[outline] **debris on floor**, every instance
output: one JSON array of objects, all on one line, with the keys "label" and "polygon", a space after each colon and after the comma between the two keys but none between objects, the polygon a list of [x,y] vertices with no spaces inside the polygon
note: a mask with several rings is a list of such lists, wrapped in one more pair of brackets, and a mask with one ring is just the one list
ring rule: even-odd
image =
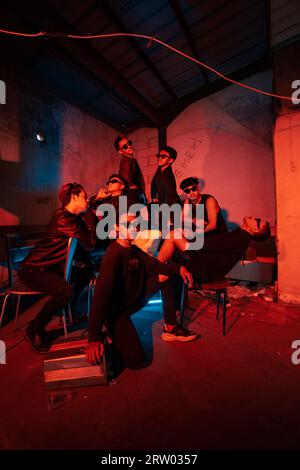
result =
[{"label": "debris on floor", "polygon": [[[291,305],[278,300],[276,290],[276,286],[272,286],[259,284],[244,284],[240,283],[227,287],[227,294],[228,297],[227,306],[228,315],[235,317],[247,317],[255,321],[263,322],[280,326],[285,325],[288,319],[296,320],[300,320],[300,309],[298,305]],[[189,315],[191,321],[206,312],[213,313],[215,309],[215,294],[210,291],[200,290],[193,292],[191,298],[202,298],[195,309],[195,301],[189,302],[187,308],[193,313]]]},{"label": "debris on floor", "polygon": [[58,393],[54,392],[50,394],[48,394],[48,411],[52,411],[68,403],[69,403],[75,399],[77,395],[76,392],[74,392],[66,391],[65,393],[59,392]]}]

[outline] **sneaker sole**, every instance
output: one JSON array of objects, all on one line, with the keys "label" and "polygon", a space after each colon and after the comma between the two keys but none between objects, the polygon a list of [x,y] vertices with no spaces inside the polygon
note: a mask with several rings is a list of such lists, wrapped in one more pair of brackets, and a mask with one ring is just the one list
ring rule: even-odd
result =
[{"label": "sneaker sole", "polygon": [[193,335],[188,337],[181,336],[177,336],[166,334],[168,333],[164,333],[160,336],[163,341],[170,342],[174,341],[187,342],[195,340],[198,336],[198,334]]}]

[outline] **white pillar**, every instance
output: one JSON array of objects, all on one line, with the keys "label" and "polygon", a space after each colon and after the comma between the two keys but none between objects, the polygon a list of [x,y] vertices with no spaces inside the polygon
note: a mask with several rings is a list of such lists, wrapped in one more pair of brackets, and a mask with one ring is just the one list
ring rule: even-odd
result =
[{"label": "white pillar", "polygon": [[293,302],[300,302],[300,112],[295,112],[277,117],[274,136],[275,166],[277,210],[278,257],[278,290],[279,298],[286,301]]}]

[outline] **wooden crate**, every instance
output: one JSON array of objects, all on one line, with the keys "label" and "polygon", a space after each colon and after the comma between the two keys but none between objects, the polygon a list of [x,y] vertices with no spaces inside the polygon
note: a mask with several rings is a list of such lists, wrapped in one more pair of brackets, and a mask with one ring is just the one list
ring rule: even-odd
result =
[{"label": "wooden crate", "polygon": [[105,356],[99,365],[92,365],[86,361],[85,354],[85,347],[87,343],[87,339],[77,338],[72,338],[69,340],[54,344],[44,361],[44,380],[46,389],[57,389],[77,387],[83,387],[95,385],[107,385],[107,374]]}]

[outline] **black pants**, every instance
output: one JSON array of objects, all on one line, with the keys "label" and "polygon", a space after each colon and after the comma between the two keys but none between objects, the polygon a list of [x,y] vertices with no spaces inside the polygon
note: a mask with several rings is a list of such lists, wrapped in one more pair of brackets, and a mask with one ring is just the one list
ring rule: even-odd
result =
[{"label": "black pants", "polygon": [[[124,365],[129,368],[139,367],[145,360],[145,356],[143,348],[136,330],[131,320],[130,316],[144,307],[155,293],[161,288],[162,292],[164,313],[164,321],[169,324],[176,324],[176,310],[178,309],[176,291],[177,285],[182,282],[175,276],[160,284],[157,276],[150,276],[147,281],[145,295],[140,304],[131,309],[126,309],[122,311],[113,311],[109,312],[106,318],[105,325],[113,339],[116,347],[122,358]],[[96,294],[92,302],[97,302]]]},{"label": "black pants", "polygon": [[80,292],[84,286],[88,284],[89,280],[89,270],[88,272],[83,269],[76,269],[77,273],[72,272],[72,277],[75,273],[75,284],[74,287],[65,281],[62,273],[55,271],[43,271],[21,267],[19,271],[19,275],[21,279],[29,288],[51,296],[49,300],[45,303],[32,322],[31,322],[35,327],[44,329],[51,320],[54,315],[58,313],[61,308],[66,307],[71,300],[76,300],[76,297]]},{"label": "black pants", "polygon": [[225,276],[243,256],[247,249],[253,237],[249,233],[242,229],[238,228],[231,232],[227,233],[222,233],[206,237],[202,249],[198,251],[187,251],[183,253],[186,260],[186,266],[191,272],[195,282],[200,284],[204,282],[217,281],[224,279]]}]

